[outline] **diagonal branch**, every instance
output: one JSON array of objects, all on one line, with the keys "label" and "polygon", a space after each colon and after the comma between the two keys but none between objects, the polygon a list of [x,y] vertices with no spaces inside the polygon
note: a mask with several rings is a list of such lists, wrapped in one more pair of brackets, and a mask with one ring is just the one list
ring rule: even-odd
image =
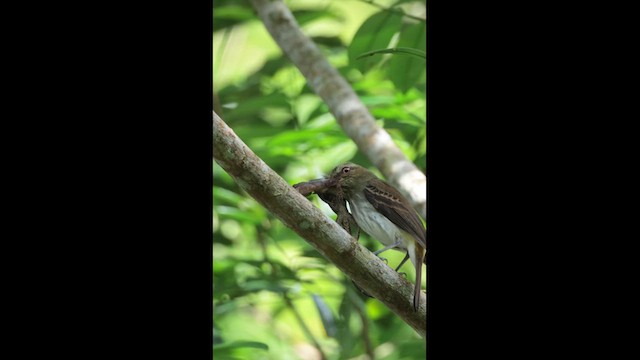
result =
[{"label": "diagonal branch", "polygon": [[235,180],[238,185],[287,226],[296,232],[358,285],[362,289],[383,303],[413,328],[424,338],[426,331],[426,297],[421,295],[419,310],[415,313],[412,306],[413,286],[406,280],[360,244],[335,222],[324,214],[276,173],[247,147],[217,114],[213,111],[213,153],[215,161]]},{"label": "diagonal branch", "polygon": [[308,85],[322,98],[345,132],[356,143],[358,147],[383,174],[388,181],[402,192],[411,201],[413,206],[423,218],[426,218],[426,177],[412,162],[408,160],[392,140],[388,133],[376,124],[373,117],[352,88],[336,69],[332,67],[312,40],[302,32],[291,12],[281,0],[251,0],[252,4],[269,32],[283,51],[306,78]]}]

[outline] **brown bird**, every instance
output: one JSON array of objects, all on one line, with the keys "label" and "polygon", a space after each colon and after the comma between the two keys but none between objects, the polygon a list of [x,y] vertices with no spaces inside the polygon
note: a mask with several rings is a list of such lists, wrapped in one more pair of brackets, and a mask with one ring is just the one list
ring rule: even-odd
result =
[{"label": "brown bird", "polygon": [[417,311],[421,287],[421,269],[426,253],[426,231],[418,215],[409,202],[400,192],[367,169],[352,163],[346,163],[333,169],[329,178],[341,187],[357,225],[368,234],[386,246],[375,252],[375,256],[389,249],[394,249],[406,251],[407,255],[395,271],[409,258],[415,266],[416,276],[413,304],[414,310]]}]

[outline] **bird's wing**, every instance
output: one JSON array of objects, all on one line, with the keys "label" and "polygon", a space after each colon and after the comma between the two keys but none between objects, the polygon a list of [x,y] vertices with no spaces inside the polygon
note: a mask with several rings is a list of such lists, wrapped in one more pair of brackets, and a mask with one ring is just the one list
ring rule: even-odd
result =
[{"label": "bird's wing", "polygon": [[393,189],[390,185],[383,183],[387,186],[382,187],[387,190],[382,190],[380,186],[367,185],[364,190],[364,194],[367,200],[371,203],[374,208],[386,217],[393,223],[416,238],[419,244],[426,249],[426,231],[419,217],[415,211],[397,190]]}]

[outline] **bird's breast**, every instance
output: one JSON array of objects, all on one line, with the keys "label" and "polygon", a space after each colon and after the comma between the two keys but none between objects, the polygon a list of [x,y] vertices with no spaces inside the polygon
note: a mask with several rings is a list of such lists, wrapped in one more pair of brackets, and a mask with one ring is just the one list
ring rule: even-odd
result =
[{"label": "bird's breast", "polygon": [[369,235],[385,245],[391,245],[398,239],[403,239],[404,237],[401,230],[387,218],[376,210],[361,192],[349,199],[349,205],[352,214],[360,228]]}]

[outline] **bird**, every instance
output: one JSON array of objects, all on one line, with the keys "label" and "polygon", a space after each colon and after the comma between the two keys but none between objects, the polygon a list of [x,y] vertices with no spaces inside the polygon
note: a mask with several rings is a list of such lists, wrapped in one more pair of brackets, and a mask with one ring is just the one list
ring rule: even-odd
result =
[{"label": "bird", "polygon": [[416,312],[418,308],[421,287],[422,265],[426,257],[426,230],[419,216],[405,197],[396,189],[367,169],[354,163],[347,162],[334,168],[331,172],[329,178],[342,190],[344,197],[348,202],[350,210],[358,226],[365,232],[385,245],[382,249],[374,252],[376,256],[385,251],[391,249],[406,251],[407,254],[396,270],[409,258],[414,265],[416,273],[416,281],[414,290],[413,307]]}]

